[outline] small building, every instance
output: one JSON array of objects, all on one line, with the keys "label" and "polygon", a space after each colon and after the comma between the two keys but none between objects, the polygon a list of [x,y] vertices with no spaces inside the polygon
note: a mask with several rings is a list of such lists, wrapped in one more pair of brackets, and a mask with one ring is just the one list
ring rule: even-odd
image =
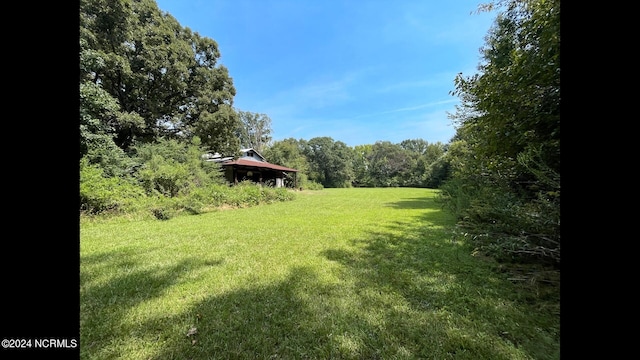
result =
[{"label": "small building", "polygon": [[218,154],[212,156],[206,161],[214,161],[219,163],[224,170],[227,181],[233,184],[248,180],[261,184],[265,184],[276,187],[297,187],[297,180],[296,175],[298,170],[270,163],[258,152],[252,148],[239,150],[243,154],[234,161],[233,157],[223,157]]}]

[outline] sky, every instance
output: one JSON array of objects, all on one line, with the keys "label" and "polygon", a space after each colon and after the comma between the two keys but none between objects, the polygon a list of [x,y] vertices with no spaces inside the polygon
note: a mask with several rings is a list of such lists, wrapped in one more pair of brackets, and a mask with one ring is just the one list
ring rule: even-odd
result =
[{"label": "sky", "polygon": [[289,138],[309,140],[315,137],[330,137],[351,147],[385,141],[396,143],[410,139],[422,139],[430,143],[448,143],[455,133],[455,126],[447,114],[454,113],[460,98],[449,94],[455,89],[454,80],[458,73],[468,76],[475,74],[481,59],[480,50],[497,14],[476,11],[482,0],[243,0],[156,0],[159,8],[175,17],[182,26],[216,41],[221,55],[218,64],[227,68],[236,90],[233,107],[238,110],[267,115],[271,120],[272,137],[275,142]]}]

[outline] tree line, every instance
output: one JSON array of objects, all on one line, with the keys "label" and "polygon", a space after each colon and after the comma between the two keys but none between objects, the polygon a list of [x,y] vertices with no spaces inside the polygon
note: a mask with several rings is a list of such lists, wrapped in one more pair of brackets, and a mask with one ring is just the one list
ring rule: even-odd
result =
[{"label": "tree line", "polygon": [[430,143],[422,139],[410,139],[397,143],[386,141],[378,141],[373,144],[359,145],[353,147],[347,146],[344,142],[335,140],[330,137],[316,137],[309,140],[291,138],[275,142],[264,149],[264,156],[270,161],[300,170],[302,184],[319,184],[323,187],[424,187],[437,188],[448,174],[448,167],[444,155],[448,147],[440,142]]},{"label": "tree line", "polygon": [[461,104],[450,117],[457,125],[456,134],[449,145],[450,179],[441,187],[448,208],[457,215],[461,238],[465,237],[483,251],[505,260],[540,262],[560,266],[560,197],[561,190],[560,167],[560,0],[504,0],[484,5],[480,10],[498,10],[498,14],[481,50],[482,58],[476,74],[469,76],[458,75],[455,80],[455,89],[452,93],[461,99]]},{"label": "tree line", "polygon": [[[450,95],[460,97],[461,103],[449,117],[456,125],[456,134],[447,144],[431,143],[421,139],[409,139],[396,144],[386,141],[352,147],[328,137],[273,141],[269,115],[236,109],[233,104],[235,89],[228,69],[218,63],[220,52],[215,41],[180,25],[174,17],[160,10],[154,0],[80,0],[80,151],[82,200],[104,205],[108,198],[147,196],[161,196],[165,199],[193,196],[211,184],[219,187],[223,181],[216,167],[196,155],[208,152],[236,155],[241,147],[253,147],[273,163],[299,169],[302,184],[307,187],[394,186],[421,186],[441,189],[442,205],[457,216],[459,235],[483,251],[504,260],[560,264],[560,0],[502,0],[480,5],[479,11],[497,11],[495,21],[485,38],[477,73],[470,76],[460,74],[453,80],[454,88]],[[218,196],[212,189],[207,196]]]},{"label": "tree line", "polygon": [[299,169],[303,184],[318,184],[325,187],[366,186],[437,186],[445,173],[439,169],[431,176],[426,171],[446,150],[443,144],[429,144],[423,140],[407,140],[397,144],[382,141],[353,148],[327,137],[272,142],[271,120],[268,115],[237,109],[233,106],[235,89],[227,68],[217,63],[220,53],[216,42],[180,25],[174,17],[159,10],[154,0],[81,0],[80,7],[80,157],[89,165],[99,165],[108,176],[138,175],[143,166],[137,153],[145,145],[173,141],[189,146],[197,141],[203,152],[216,152],[231,156],[238,154],[240,147],[251,147],[263,153],[270,162]]}]

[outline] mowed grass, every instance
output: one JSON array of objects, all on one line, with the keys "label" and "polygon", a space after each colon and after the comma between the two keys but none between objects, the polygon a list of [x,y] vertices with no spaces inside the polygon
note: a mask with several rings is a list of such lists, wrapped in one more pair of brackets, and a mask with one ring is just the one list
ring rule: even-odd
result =
[{"label": "mowed grass", "polygon": [[435,200],[436,190],[404,188],[332,189],[299,193],[294,201],[180,217],[169,220],[81,222],[80,355],[84,359],[560,359],[559,308],[541,305],[538,297],[521,291],[494,263],[471,255],[472,251],[466,245],[452,241],[453,218],[442,211]]}]

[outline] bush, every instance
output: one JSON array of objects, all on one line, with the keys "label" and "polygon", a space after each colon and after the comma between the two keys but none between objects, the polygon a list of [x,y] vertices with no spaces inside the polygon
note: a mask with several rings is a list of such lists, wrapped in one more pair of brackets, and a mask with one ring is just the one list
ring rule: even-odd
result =
[{"label": "bush", "polygon": [[80,210],[82,214],[131,215],[167,220],[182,213],[191,214],[199,214],[224,205],[235,207],[255,206],[259,204],[293,200],[296,194],[285,188],[276,188],[260,185],[247,181],[231,187],[223,178],[218,164],[203,161],[196,145],[186,146],[173,141],[164,141],[157,144],[145,144],[137,147],[137,162],[136,171],[130,176],[108,176],[99,164],[90,164],[86,157],[81,162]]},{"label": "bush", "polygon": [[263,195],[263,201],[266,203],[271,203],[276,202],[287,201],[295,199],[295,194],[291,191],[285,188],[267,188]]},{"label": "bush", "polygon": [[470,162],[458,168],[456,175],[442,185],[439,199],[447,210],[455,214],[458,220],[459,235],[470,241],[478,249],[499,260],[522,263],[537,263],[556,266],[560,266],[560,174],[544,163],[541,149],[533,149],[520,153],[516,159],[502,158],[495,156],[481,165]]},{"label": "bush", "polygon": [[280,201],[287,201],[295,199],[295,193],[286,188],[276,188],[264,186],[247,181],[243,181],[234,186],[230,187],[226,193],[227,197],[223,200],[225,204],[237,207],[253,206],[261,204],[267,204]]},{"label": "bush", "polygon": [[218,164],[205,161],[201,156],[205,151],[199,147],[199,140],[195,139],[191,144],[184,144],[174,140],[162,140],[157,143],[139,145],[134,147],[139,165],[136,176],[149,195],[160,194],[170,197],[186,196],[196,188],[204,187],[214,184],[223,184],[224,180]]},{"label": "bush", "polygon": [[174,214],[171,210],[163,208],[159,207],[161,208],[154,208],[150,209],[151,212],[156,219],[161,220],[167,220],[174,216],[172,215]]},{"label": "bush", "polygon": [[80,211],[90,214],[98,214],[107,212],[118,213],[123,213],[134,208],[136,202],[145,197],[145,193],[143,189],[135,184],[132,179],[116,177],[105,177],[103,169],[98,165],[90,165],[84,157],[80,163]]},{"label": "bush", "polygon": [[301,187],[302,189],[309,190],[320,190],[324,189],[324,186],[322,184],[312,181],[309,180],[309,181],[304,182]]},{"label": "bush", "polygon": [[143,187],[149,195],[157,193],[170,197],[175,197],[182,193],[188,193],[188,190],[192,183],[190,180],[190,173],[186,167],[182,164],[176,163],[174,161],[165,159],[159,155],[154,155],[150,162],[145,164],[143,168],[138,173],[138,177]]},{"label": "bush", "polygon": [[477,187],[458,178],[455,178],[448,180],[440,186],[440,192],[436,199],[447,210],[459,219],[463,219],[465,210],[468,209],[476,194],[479,190]]},{"label": "bush", "polygon": [[537,199],[527,199],[505,187],[488,187],[476,188],[458,181],[450,181],[444,187],[441,199],[445,205],[458,216],[458,235],[466,239],[479,250],[501,261],[525,263],[540,263],[556,266],[560,265],[560,222],[559,199],[553,192],[547,193],[540,192]]}]

